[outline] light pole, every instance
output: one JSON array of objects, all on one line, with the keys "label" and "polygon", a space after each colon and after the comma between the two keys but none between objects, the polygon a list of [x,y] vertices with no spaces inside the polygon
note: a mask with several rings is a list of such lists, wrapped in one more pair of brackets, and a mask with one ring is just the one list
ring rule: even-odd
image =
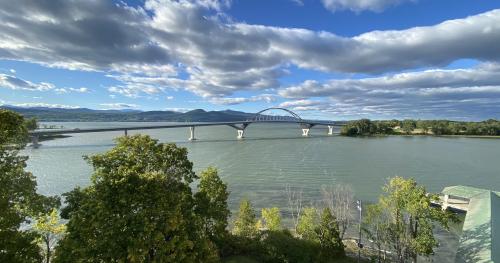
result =
[{"label": "light pole", "polygon": [[361,249],[363,248],[363,244],[361,242],[361,232],[362,214],[362,204],[361,200],[357,200],[357,208],[359,212],[359,231],[358,248],[358,263],[360,262],[361,256]]}]

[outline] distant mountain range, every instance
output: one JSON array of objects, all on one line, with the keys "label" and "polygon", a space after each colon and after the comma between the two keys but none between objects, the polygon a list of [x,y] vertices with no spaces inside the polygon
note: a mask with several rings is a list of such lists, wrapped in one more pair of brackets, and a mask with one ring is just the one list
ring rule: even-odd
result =
[{"label": "distant mountain range", "polygon": [[35,118],[39,121],[45,121],[64,122],[71,121],[76,122],[83,121],[125,121],[148,122],[166,121],[179,122],[205,122],[228,121],[237,121],[246,120],[252,118],[255,114],[229,110],[219,111],[207,111],[198,109],[186,112],[166,111],[149,111],[127,110],[96,110],[85,108],[70,109],[60,108],[35,107],[28,108],[3,105],[0,108],[11,110],[19,113],[28,118]]}]

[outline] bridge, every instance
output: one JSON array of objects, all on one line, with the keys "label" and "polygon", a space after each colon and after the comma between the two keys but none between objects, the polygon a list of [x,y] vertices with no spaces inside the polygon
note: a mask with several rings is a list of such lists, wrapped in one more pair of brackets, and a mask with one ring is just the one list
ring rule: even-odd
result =
[{"label": "bridge", "polygon": [[[215,122],[202,122],[180,123],[152,126],[134,126],[126,127],[104,128],[74,129],[40,130],[30,132],[32,143],[35,146],[39,145],[39,138],[42,136],[48,136],[68,134],[104,132],[117,131],[123,131],[125,136],[129,135],[127,131],[136,130],[163,129],[174,128],[181,128],[185,127],[189,128],[190,140],[196,140],[195,133],[195,127],[212,126],[228,126],[237,130],[237,139],[244,139],[245,130],[250,124],[259,123],[294,123],[298,124],[302,131],[302,136],[309,136],[310,129],[315,126],[323,126],[327,127],[327,134],[332,136],[334,127],[339,127],[345,124],[342,122],[308,120],[302,119],[299,115],[288,109],[276,107],[271,107],[258,112],[251,118],[241,121]],[[284,113],[285,115],[272,116],[264,113],[274,110],[277,110]]]}]

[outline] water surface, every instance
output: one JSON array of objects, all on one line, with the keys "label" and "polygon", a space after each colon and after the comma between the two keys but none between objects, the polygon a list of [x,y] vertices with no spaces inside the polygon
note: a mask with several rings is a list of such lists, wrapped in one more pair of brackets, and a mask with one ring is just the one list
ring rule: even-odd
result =
[{"label": "water surface", "polygon": [[[209,166],[217,167],[223,180],[228,183],[231,193],[229,203],[233,211],[242,197],[249,198],[257,208],[275,206],[286,208],[286,197],[283,192],[286,184],[302,189],[307,203],[321,199],[319,190],[322,185],[341,183],[351,185],[357,197],[368,202],[376,201],[381,192],[381,186],[392,176],[412,177],[432,192],[440,192],[443,187],[451,185],[465,185],[500,190],[500,139],[428,137],[422,136],[408,137],[400,136],[353,138],[338,136],[327,136],[327,127],[316,127],[311,130],[311,136],[303,139],[299,126],[290,124],[252,124],[247,128],[245,140],[236,140],[236,129],[225,126],[196,128],[197,141],[188,141],[189,132],[187,128],[136,131],[128,132],[132,134],[140,132],[151,136],[163,142],[173,142],[188,149],[190,158],[197,172]],[[41,148],[25,150],[30,157],[28,168],[37,178],[40,192],[47,194],[60,194],[79,186],[88,186],[92,168],[83,160],[82,156],[106,151],[114,145],[113,138],[124,134],[120,132],[104,132],[102,133],[75,134],[71,137],[43,142]],[[138,125],[160,125],[166,123],[48,123],[73,128],[118,127]],[[444,262],[452,253],[448,248],[454,246],[456,233],[440,233],[443,241],[439,262]]]}]

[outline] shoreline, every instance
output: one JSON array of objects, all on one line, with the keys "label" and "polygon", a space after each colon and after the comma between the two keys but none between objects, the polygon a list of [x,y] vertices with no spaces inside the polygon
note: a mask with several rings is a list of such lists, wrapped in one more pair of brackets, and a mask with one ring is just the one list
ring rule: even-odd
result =
[{"label": "shoreline", "polygon": [[429,137],[458,138],[472,138],[493,139],[500,139],[500,135],[443,135],[423,134],[382,134],[364,135],[352,136],[344,135],[340,134],[340,136],[347,137],[354,137],[352,138],[359,137],[385,137],[392,136],[413,137]]}]

